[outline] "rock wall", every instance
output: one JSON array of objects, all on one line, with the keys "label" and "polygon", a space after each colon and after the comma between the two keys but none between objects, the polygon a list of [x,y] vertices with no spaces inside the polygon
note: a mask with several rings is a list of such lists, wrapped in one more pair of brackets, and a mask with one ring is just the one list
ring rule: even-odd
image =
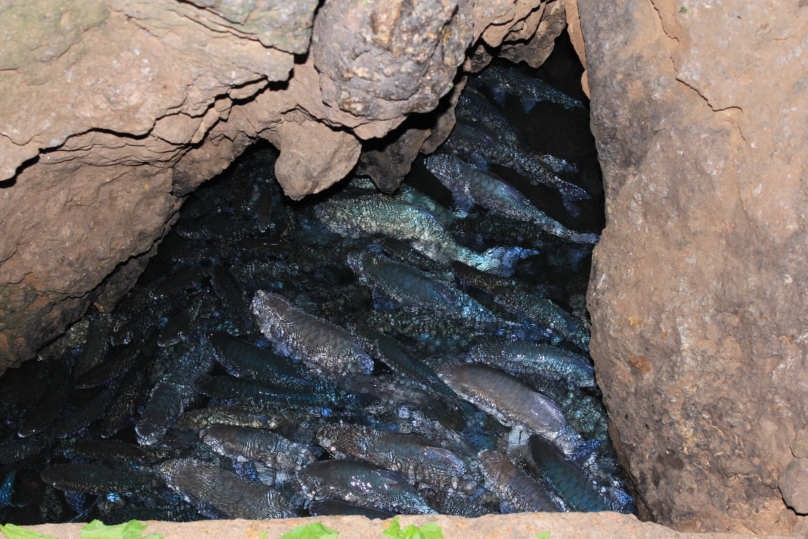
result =
[{"label": "rock wall", "polygon": [[[464,80],[456,75],[470,45],[483,41],[492,48],[510,42],[515,53],[538,39],[546,52],[564,27],[556,22],[564,11],[557,0],[548,11],[542,0],[440,0],[368,2],[361,0],[329,0],[316,12],[318,0],[270,0],[221,2],[217,0],[42,0],[0,9],[0,221],[0,372],[34,356],[41,346],[65,330],[93,301],[102,309],[111,307],[137,278],[154,247],[172,223],[185,195],[227,166],[248,144],[265,137],[281,150],[275,173],[287,194],[296,199],[330,186],[353,170],[365,145],[364,169],[384,190],[395,190],[424,142],[436,148],[455,124],[452,107]],[[426,117],[445,97],[440,114]]]},{"label": "rock wall", "polygon": [[807,257],[808,164],[808,1],[777,0],[764,2],[684,0],[577,0],[591,94],[592,125],[603,169],[607,201],[607,227],[596,250],[587,303],[593,319],[592,349],[618,449],[636,485],[641,516],[682,530],[763,533],[806,532],[806,520],[784,503],[805,514],[808,506],[808,465],[804,433],[795,440],[808,421],[808,272],[804,271]]}]

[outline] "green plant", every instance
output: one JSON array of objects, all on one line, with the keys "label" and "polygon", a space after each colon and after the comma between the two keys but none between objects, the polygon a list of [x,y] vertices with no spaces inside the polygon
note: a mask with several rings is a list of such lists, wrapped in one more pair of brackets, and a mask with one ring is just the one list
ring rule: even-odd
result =
[{"label": "green plant", "polygon": [[682,6],[679,11],[681,13],[687,13],[689,9],[684,6]]},{"label": "green plant", "polygon": [[4,526],[0,524],[0,531],[5,535],[6,539],[57,539],[56,537],[47,535],[12,524],[7,524]]},{"label": "green plant", "polygon": [[[136,520],[132,520],[122,524],[109,526],[98,520],[93,520],[81,529],[81,537],[88,539],[140,539],[142,533],[148,526]],[[142,537],[142,539],[164,539],[162,535],[155,533]]]},{"label": "green plant", "polygon": [[550,532],[548,531],[544,531],[546,532],[541,532],[537,533],[537,539],[550,539]]},{"label": "green plant", "polygon": [[382,534],[395,539],[444,539],[440,526],[434,523],[428,523],[420,527],[411,524],[402,530],[398,521],[398,516],[391,521],[389,526]]},{"label": "green plant", "polygon": [[[325,526],[321,523],[318,522],[307,525],[301,525],[294,528],[290,531],[282,535],[279,539],[337,539],[339,532]],[[266,539],[267,535],[267,531],[264,531],[260,537],[260,539]]]}]

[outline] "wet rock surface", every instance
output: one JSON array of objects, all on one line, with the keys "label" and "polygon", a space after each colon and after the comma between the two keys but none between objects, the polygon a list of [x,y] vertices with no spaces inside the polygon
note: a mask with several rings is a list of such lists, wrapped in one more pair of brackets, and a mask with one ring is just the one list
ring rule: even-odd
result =
[{"label": "wet rock surface", "polygon": [[[808,26],[808,8],[795,2],[774,3],[772,13],[735,1],[714,5],[669,1],[604,3],[582,0],[578,3],[592,99],[592,124],[605,177],[607,226],[595,253],[588,302],[593,321],[592,351],[619,452],[637,485],[640,516],[685,530],[784,533],[804,528],[803,505],[797,502],[794,479],[802,467],[789,447],[806,424],[806,296],[805,123],[798,124],[793,111],[807,109],[802,64]],[[788,509],[779,490],[790,493]]]}]

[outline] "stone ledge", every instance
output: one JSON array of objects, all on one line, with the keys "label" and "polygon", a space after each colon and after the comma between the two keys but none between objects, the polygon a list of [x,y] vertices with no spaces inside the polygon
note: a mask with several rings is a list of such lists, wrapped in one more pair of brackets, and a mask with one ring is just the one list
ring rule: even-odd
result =
[{"label": "stone ledge", "polygon": [[[552,539],[734,539],[749,539],[748,535],[732,533],[697,533],[679,532],[657,524],[642,522],[632,515],[604,512],[600,513],[526,513],[506,515],[488,515],[474,519],[450,516],[399,516],[402,528],[412,523],[418,527],[432,521],[441,526],[445,539],[534,539],[537,533],[549,531]],[[266,529],[268,539],[276,539],[296,526],[319,522],[340,532],[340,539],[380,539],[388,525],[388,521],[374,520],[356,516],[335,516],[261,521],[233,520],[213,520],[185,523],[146,521],[149,525],[145,533],[160,533],[167,539],[247,538],[258,539]],[[81,539],[80,530],[86,524],[45,524],[28,528],[63,539]],[[767,536],[771,539],[798,536]]]}]

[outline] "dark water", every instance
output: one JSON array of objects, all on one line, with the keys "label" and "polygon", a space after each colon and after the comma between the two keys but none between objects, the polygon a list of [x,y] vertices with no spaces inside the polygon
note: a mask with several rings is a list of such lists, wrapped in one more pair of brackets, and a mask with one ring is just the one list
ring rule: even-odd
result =
[{"label": "dark water", "polygon": [[[34,360],[0,378],[0,480],[15,471],[10,507],[0,507],[0,521],[22,525],[99,518],[111,524],[131,518],[177,520],[235,517],[211,492],[185,492],[164,465],[169,459],[199,459],[243,481],[269,483],[292,513],[306,516],[313,511],[294,470],[261,472],[262,466],[217,453],[200,439],[200,428],[175,427],[177,417],[155,404],[156,385],[180,392],[184,412],[234,403],[281,422],[272,430],[292,442],[308,445],[321,461],[336,458],[320,447],[316,432],[328,424],[356,424],[373,433],[417,434],[463,461],[471,486],[465,492],[435,481],[409,481],[428,506],[439,512],[472,515],[534,507],[521,494],[543,488],[559,510],[634,510],[623,489],[622,474],[606,434],[606,419],[597,390],[540,373],[519,376],[531,388],[559,400],[575,441],[565,454],[555,455],[529,430],[518,443],[513,428],[485,412],[488,402],[481,398],[471,405],[376,357],[370,376],[311,374],[306,358],[270,338],[249,315],[249,301],[258,290],[269,290],[304,311],[346,330],[368,352],[367,325],[391,338],[412,356],[426,379],[456,362],[462,364],[471,348],[519,342],[542,343],[588,362],[586,347],[543,324],[502,306],[503,293],[465,283],[445,260],[424,261],[412,271],[444,284],[430,285],[443,299],[465,293],[497,317],[498,322],[476,326],[427,304],[411,304],[390,296],[390,287],[408,286],[396,272],[387,283],[359,279],[347,262],[349,255],[364,252],[393,261],[379,234],[347,238],[330,230],[316,212],[325,202],[342,197],[379,196],[365,183],[347,181],[296,204],[283,197],[272,172],[276,153],[267,145],[256,145],[220,176],[204,184],[183,206],[182,216],[135,287],[113,313],[92,312]],[[537,208],[573,231],[596,233],[604,227],[603,190],[580,77],[582,70],[565,33],[549,60],[539,70],[518,69],[585,103],[581,109],[541,100],[527,113],[516,95],[507,95],[501,107],[486,84],[476,85],[477,93],[524,135],[524,151],[559,157],[577,166],[577,172],[558,172],[558,177],[585,190],[592,198],[576,202],[581,215],[573,217],[555,188],[536,183],[502,164],[490,163],[488,168],[524,195]],[[584,303],[592,247],[551,238],[525,223],[496,221],[502,234],[450,232],[464,221],[494,217],[477,205],[466,217],[451,217],[452,195],[428,170],[420,156],[405,183],[442,205],[452,240],[476,253],[498,245],[539,251],[515,263],[511,278],[531,296],[541,288],[583,334],[588,328]],[[293,356],[294,382],[308,388],[295,394],[333,396],[332,401],[309,406],[256,403],[248,397],[216,394],[209,379],[238,372],[212,334],[239,335],[248,345]],[[138,487],[103,487],[98,478],[82,477],[79,486],[47,485],[40,475],[57,465],[91,463],[128,475]],[[98,361],[103,365],[130,358],[118,375],[93,388],[79,388],[94,371],[84,366],[93,359],[93,346],[101,346]],[[480,457],[482,450],[508,456],[519,477],[490,473]],[[145,456],[125,457],[90,443],[107,439],[143,446]],[[358,502],[373,509],[397,510],[368,494]],[[34,436],[20,438],[17,433],[36,423],[37,414],[44,417]],[[347,512],[357,511],[329,500],[314,506]],[[133,410],[116,425],[111,419],[128,402]],[[193,321],[173,339],[172,327],[180,326],[184,316]],[[147,435],[146,423],[156,415],[157,434]],[[405,249],[415,252],[410,238],[400,238]],[[345,393],[366,395],[359,405]],[[511,225],[523,232],[511,235]]]}]

